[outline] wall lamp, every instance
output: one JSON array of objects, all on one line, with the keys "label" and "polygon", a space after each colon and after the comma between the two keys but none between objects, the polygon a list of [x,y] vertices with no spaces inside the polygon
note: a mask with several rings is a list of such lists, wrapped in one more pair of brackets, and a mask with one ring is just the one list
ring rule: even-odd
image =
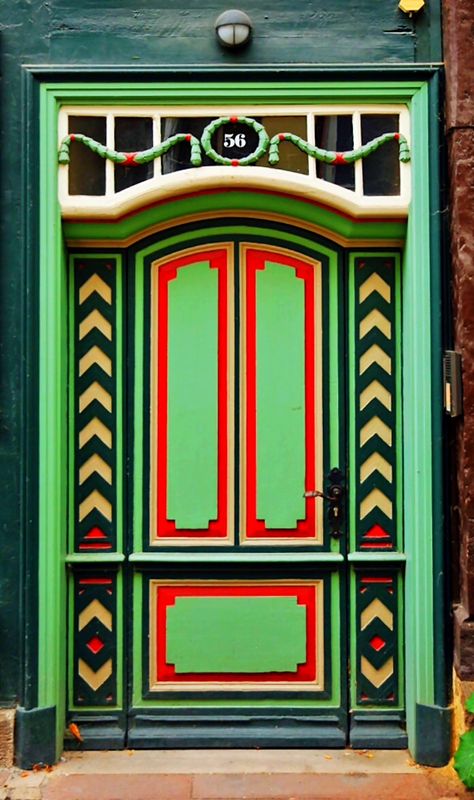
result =
[{"label": "wall lamp", "polygon": [[252,22],[248,15],[242,11],[235,9],[230,9],[219,15],[215,22],[215,28],[217,37],[221,45],[228,48],[236,48],[241,47],[249,41],[252,31]]}]

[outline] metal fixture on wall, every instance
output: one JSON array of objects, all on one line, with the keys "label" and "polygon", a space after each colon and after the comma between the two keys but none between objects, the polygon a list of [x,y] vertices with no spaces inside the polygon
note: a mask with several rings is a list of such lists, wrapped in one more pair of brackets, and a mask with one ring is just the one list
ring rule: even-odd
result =
[{"label": "metal fixture on wall", "polygon": [[217,37],[221,45],[228,48],[238,48],[244,46],[250,39],[252,31],[252,23],[248,15],[240,10],[234,9],[230,9],[219,15],[215,22],[215,28]]},{"label": "metal fixture on wall", "polygon": [[421,11],[425,5],[425,0],[400,0],[399,5],[399,9],[405,13],[409,14],[410,16],[414,13]]},{"label": "metal fixture on wall", "polygon": [[446,350],[444,354],[443,363],[444,387],[444,405],[446,413],[452,417],[456,417],[461,416],[463,408],[462,375],[462,361],[461,354],[452,350]]}]

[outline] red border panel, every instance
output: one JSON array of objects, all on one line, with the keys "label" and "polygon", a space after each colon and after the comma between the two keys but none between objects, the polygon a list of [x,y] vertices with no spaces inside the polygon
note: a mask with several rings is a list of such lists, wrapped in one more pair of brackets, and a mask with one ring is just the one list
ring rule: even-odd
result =
[{"label": "red border panel", "polygon": [[[196,252],[191,255],[173,259],[159,267],[158,290],[158,399],[157,446],[158,452],[157,463],[158,467],[157,494],[157,530],[158,538],[173,537],[214,538],[227,537],[227,513],[228,499],[227,484],[228,462],[228,395],[227,388],[228,366],[228,350],[227,337],[228,323],[227,266],[228,250],[217,250],[211,251]],[[170,281],[176,278],[178,270],[204,260],[209,261],[210,267],[218,270],[218,518],[210,522],[207,530],[177,529],[174,520],[167,519],[167,490],[168,398],[168,286]]]},{"label": "red border panel", "polygon": [[[245,585],[221,586],[213,584],[206,586],[177,586],[161,584],[154,588],[157,593],[157,638],[157,667],[156,682],[209,682],[222,681],[227,683],[270,682],[315,682],[317,673],[316,654],[316,586],[287,585],[283,586],[255,586]],[[299,665],[298,671],[289,673],[201,673],[177,674],[173,665],[166,662],[166,620],[167,608],[173,605],[177,597],[280,597],[282,596],[296,597],[298,604],[306,607],[306,659],[304,664]]]},{"label": "red border panel", "polygon": [[246,464],[246,537],[251,538],[315,538],[316,532],[315,500],[306,499],[306,508],[305,519],[299,520],[295,529],[268,529],[264,520],[256,518],[257,492],[257,447],[256,364],[256,271],[265,269],[265,262],[274,261],[294,269],[297,277],[304,281],[305,293],[305,422],[306,444],[306,490],[313,490],[315,486],[315,372],[314,368],[315,344],[314,270],[309,264],[293,257],[270,251],[248,249],[246,264],[246,358],[247,379],[246,420],[247,429],[246,434],[247,457]]}]

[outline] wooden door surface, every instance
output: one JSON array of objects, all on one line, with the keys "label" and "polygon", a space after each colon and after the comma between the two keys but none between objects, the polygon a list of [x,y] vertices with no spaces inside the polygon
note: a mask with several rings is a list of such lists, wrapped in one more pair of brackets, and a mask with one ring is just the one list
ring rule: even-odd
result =
[{"label": "wooden door surface", "polygon": [[199,220],[143,239],[116,252],[72,253],[71,327],[74,490],[71,498],[76,556],[71,562],[70,719],[79,722],[90,746],[173,747],[214,746],[339,746],[368,742],[404,747],[401,609],[403,575],[392,558],[401,534],[396,503],[400,493],[397,449],[398,391],[399,260],[396,251],[349,251],[316,233],[269,220]]}]

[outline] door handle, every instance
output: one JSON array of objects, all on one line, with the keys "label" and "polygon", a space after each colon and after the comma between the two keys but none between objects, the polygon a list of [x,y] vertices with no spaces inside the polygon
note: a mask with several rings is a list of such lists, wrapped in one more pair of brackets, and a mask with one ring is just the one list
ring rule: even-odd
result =
[{"label": "door handle", "polygon": [[343,483],[343,474],[340,469],[335,468],[330,471],[328,478],[330,482],[326,493],[317,489],[306,491],[303,496],[308,499],[316,498],[320,498],[328,501],[328,518],[330,529],[330,535],[334,538],[339,538],[343,535],[342,526],[344,509],[343,506],[343,500],[345,493],[345,489]]}]

